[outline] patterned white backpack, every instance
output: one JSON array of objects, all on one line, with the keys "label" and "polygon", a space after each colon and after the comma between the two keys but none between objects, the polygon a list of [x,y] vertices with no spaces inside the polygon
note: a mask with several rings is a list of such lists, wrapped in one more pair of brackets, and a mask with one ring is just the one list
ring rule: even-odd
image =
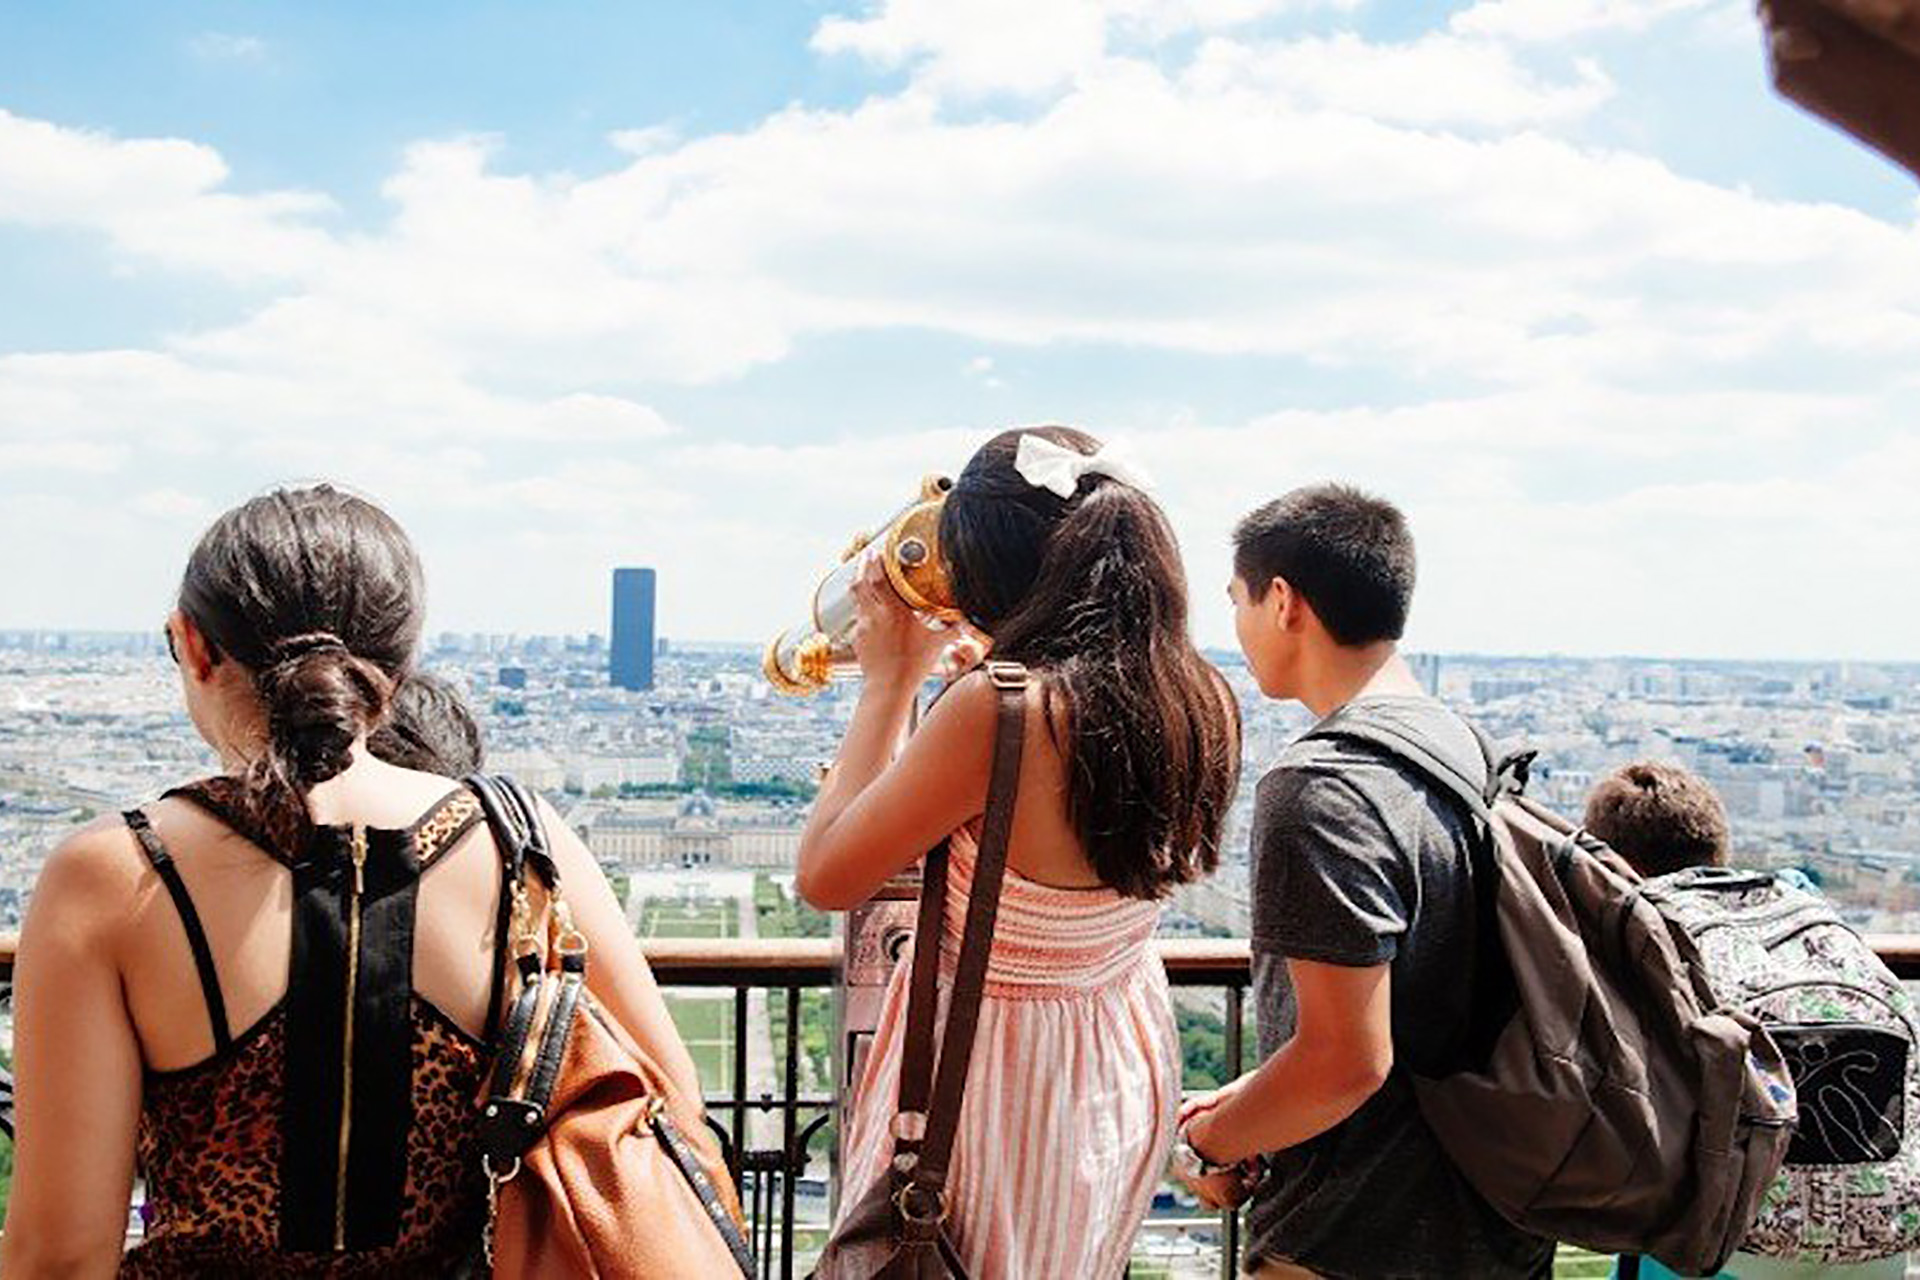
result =
[{"label": "patterned white backpack", "polygon": [[1765,1022],[1787,1061],[1798,1095],[1799,1123],[1782,1168],[1742,1249],[1788,1260],[1842,1264],[1881,1258],[1920,1246],[1920,1018],[1911,995],[1825,898],[1791,882],[1795,875],[1695,868],[1644,882],[1643,894],[1695,941],[1718,1000],[1743,1009]]}]

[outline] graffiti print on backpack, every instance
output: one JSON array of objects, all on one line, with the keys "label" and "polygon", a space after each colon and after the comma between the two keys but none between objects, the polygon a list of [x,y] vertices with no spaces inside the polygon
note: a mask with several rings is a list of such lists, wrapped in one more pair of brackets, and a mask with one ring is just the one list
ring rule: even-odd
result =
[{"label": "graffiti print on backpack", "polygon": [[1643,893],[1695,941],[1718,999],[1763,1021],[1779,1046],[1798,1094],[1799,1121],[1782,1170],[1766,1191],[1759,1216],[1742,1246],[1746,1252],[1805,1262],[1846,1264],[1888,1257],[1920,1245],[1920,1018],[1911,995],[1826,899],[1773,873],[1696,868],[1646,882]]}]

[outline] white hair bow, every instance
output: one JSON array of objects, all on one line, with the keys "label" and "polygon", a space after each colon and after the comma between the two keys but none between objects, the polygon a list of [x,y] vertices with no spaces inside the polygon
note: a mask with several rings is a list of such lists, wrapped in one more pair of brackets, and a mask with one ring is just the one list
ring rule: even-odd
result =
[{"label": "white hair bow", "polygon": [[1089,474],[1105,476],[1136,489],[1146,490],[1151,483],[1142,469],[1118,456],[1114,446],[1109,445],[1089,455],[1058,444],[1033,431],[1021,434],[1014,465],[1017,472],[1031,485],[1047,489],[1063,499],[1072,499],[1082,477]]}]

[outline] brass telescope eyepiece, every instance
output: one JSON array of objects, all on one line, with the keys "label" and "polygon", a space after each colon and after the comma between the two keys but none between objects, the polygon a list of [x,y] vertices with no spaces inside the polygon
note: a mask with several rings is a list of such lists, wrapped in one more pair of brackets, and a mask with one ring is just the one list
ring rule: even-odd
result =
[{"label": "brass telescope eyepiece", "polygon": [[837,564],[815,587],[809,619],[771,639],[763,656],[763,670],[772,687],[785,694],[806,695],[825,687],[838,674],[850,674],[855,667],[850,637],[857,614],[851,590],[864,564],[863,553],[878,555],[892,590],[909,608],[929,618],[950,622],[959,619],[938,538],[941,509],[954,484],[950,476],[934,473],[922,478],[918,496],[887,519],[878,532],[857,534]]}]

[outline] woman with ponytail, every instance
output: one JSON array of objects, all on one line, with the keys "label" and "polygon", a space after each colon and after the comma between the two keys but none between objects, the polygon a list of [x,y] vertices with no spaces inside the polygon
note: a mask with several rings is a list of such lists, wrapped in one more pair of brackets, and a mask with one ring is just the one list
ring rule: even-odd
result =
[{"label": "woman with ponytail", "polygon": [[[441,1276],[463,1273],[478,1253],[487,1200],[472,1139],[504,949],[495,936],[502,870],[475,795],[446,776],[392,764],[367,742],[389,736],[391,702],[411,677],[425,606],[420,565],[403,530],[372,503],[324,485],[269,493],[220,516],[192,551],[167,630],[189,716],[220,761],[219,773],[74,833],[47,861],[24,925],[14,978],[17,1149],[0,1268],[7,1276]],[[543,814],[575,920],[598,958],[591,981],[602,1002],[695,1097],[695,1074],[615,899],[582,843],[549,812]],[[145,1182],[142,1242],[123,1256],[135,1169]],[[431,724],[385,755],[433,763]]]},{"label": "woman with ponytail", "polygon": [[[1130,472],[1081,431],[1051,427],[1002,433],[976,452],[947,497],[937,535],[959,608],[996,660],[1026,668],[1026,725],[998,919],[945,1191],[946,1227],[973,1280],[1119,1276],[1165,1166],[1180,1089],[1179,1050],[1165,976],[1149,945],[1164,895],[1213,871],[1238,772],[1238,724],[1233,695],[1188,639],[1185,578],[1167,518]],[[993,755],[998,693],[988,671],[964,675],[950,686],[911,736],[905,736],[916,694],[949,636],[927,629],[870,573],[853,642],[866,680],[841,750],[818,798],[799,851],[798,887],[817,907],[849,908],[945,838],[950,846],[942,992],[952,980],[950,955],[962,934]],[[897,1091],[903,1056],[910,959],[900,961],[853,1103],[842,1204],[853,1210],[895,1157]]]}]

